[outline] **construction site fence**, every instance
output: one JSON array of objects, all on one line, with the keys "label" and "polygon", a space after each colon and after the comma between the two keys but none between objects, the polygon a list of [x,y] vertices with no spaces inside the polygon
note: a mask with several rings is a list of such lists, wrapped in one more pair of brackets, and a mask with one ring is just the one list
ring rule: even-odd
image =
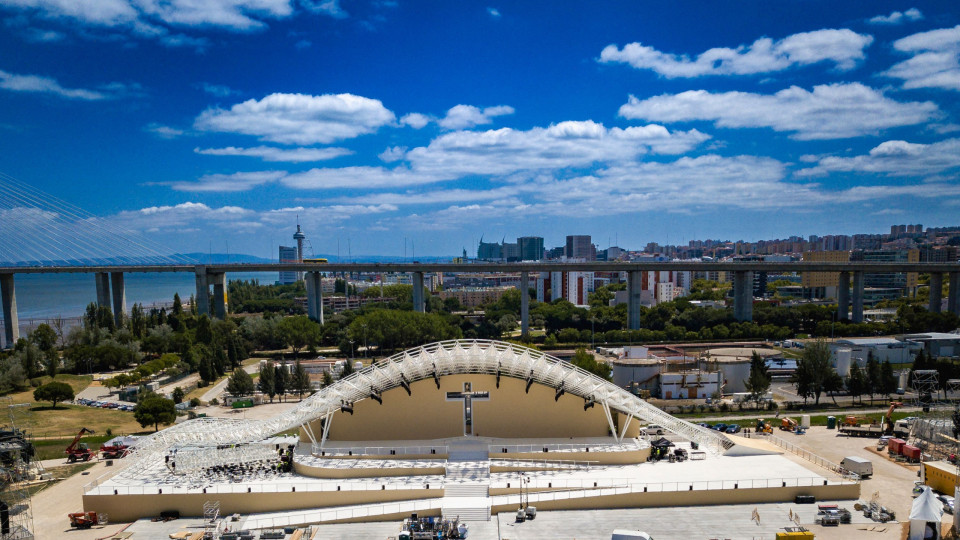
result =
[{"label": "construction site fence", "polygon": [[852,482],[859,482],[860,478],[857,474],[847,470],[838,464],[824,458],[792,443],[775,435],[769,434],[753,434],[753,436],[762,439],[767,440],[784,449],[804,459],[822,467]]}]

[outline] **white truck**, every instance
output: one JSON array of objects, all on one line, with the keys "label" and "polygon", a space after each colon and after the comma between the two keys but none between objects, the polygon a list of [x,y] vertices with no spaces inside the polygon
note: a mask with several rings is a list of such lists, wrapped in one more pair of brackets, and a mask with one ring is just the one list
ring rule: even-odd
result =
[{"label": "white truck", "polygon": [[846,456],[840,463],[841,467],[851,472],[858,474],[862,479],[869,478],[873,473],[872,461],[858,456]]}]

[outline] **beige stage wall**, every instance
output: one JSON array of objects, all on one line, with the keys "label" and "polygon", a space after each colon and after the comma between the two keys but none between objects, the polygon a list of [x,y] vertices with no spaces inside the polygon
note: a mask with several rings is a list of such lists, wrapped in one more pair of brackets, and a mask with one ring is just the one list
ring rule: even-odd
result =
[{"label": "beige stage wall", "polygon": [[[609,436],[608,422],[600,404],[584,412],[584,398],[567,393],[555,401],[555,389],[535,383],[525,394],[526,381],[502,376],[498,390],[495,375],[468,374],[442,376],[439,391],[432,378],[411,383],[412,396],[408,396],[403,388],[395,388],[383,393],[383,405],[369,398],[354,403],[354,415],[340,412],[335,413],[329,435],[330,440],[355,441],[429,440],[464,436],[463,401],[447,401],[445,393],[463,391],[463,382],[471,382],[473,391],[488,391],[491,397],[486,401],[475,400],[473,417],[474,435],[481,437],[534,439],[539,438],[600,437]],[[639,424],[635,419],[626,433],[631,437],[638,436]],[[322,431],[320,419],[310,423],[314,434],[319,438]],[[301,441],[309,440],[301,429]]]}]

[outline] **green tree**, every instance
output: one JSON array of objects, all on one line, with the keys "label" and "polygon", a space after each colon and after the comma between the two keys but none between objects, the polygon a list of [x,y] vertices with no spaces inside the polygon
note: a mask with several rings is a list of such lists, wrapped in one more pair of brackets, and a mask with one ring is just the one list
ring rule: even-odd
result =
[{"label": "green tree", "polygon": [[770,387],[772,379],[768,372],[768,367],[765,360],[760,356],[758,352],[754,351],[751,357],[751,363],[749,377],[744,382],[746,390],[750,393],[750,399],[755,402],[758,409],[760,404]]},{"label": "green tree", "polygon": [[290,390],[290,375],[286,363],[285,363],[275,365],[274,376],[274,382],[275,394],[283,401],[287,392]]},{"label": "green tree", "polygon": [[182,315],[183,311],[182,305],[182,301],[178,293],[175,293],[173,297],[172,314],[179,316]]},{"label": "green tree", "polygon": [[142,304],[136,303],[131,307],[130,325],[130,329],[132,333],[137,339],[141,339],[145,337],[147,330],[147,321]]},{"label": "green tree", "polygon": [[892,366],[890,362],[885,360],[880,366],[879,383],[879,392],[887,396],[888,398],[896,391],[898,382],[897,378],[894,374]]},{"label": "green tree", "polygon": [[47,375],[54,379],[59,371],[61,361],[58,353],[55,348],[45,352],[43,363]]},{"label": "green tree", "polygon": [[178,386],[173,390],[172,394],[172,398],[175,404],[179,404],[182,403],[185,397],[185,393],[183,389]]},{"label": "green tree", "polygon": [[213,335],[210,318],[206,314],[199,316],[197,327],[195,333],[195,342],[210,345],[213,340]]},{"label": "green tree", "polygon": [[233,335],[228,339],[227,346],[227,356],[229,363],[230,369],[237,369],[240,365],[240,359],[236,339]]},{"label": "green tree", "polygon": [[848,376],[846,380],[846,386],[848,394],[854,399],[861,398],[865,391],[867,385],[863,371],[857,363],[853,362]]},{"label": "green tree", "polygon": [[828,383],[833,377],[834,369],[830,364],[830,352],[827,344],[822,339],[807,345],[804,349],[792,381],[796,386],[798,395],[804,398],[805,402],[812,395],[815,399],[815,403],[819,404],[820,395],[829,387]]},{"label": "green tree", "polygon": [[275,379],[275,368],[272,361],[267,361],[260,364],[259,370],[258,387],[262,393],[268,395],[272,404],[275,394],[276,396]]},{"label": "green tree", "polygon": [[140,400],[134,409],[134,418],[142,427],[146,427],[150,425],[154,426],[155,432],[159,430],[159,425],[168,425],[174,423],[176,419],[176,410],[174,401],[152,393],[148,393],[145,397]]},{"label": "green tree", "polygon": [[238,396],[253,394],[255,387],[254,382],[250,375],[243,369],[236,369],[230,377],[227,386],[227,390],[231,395]]},{"label": "green tree", "polygon": [[37,346],[41,351],[46,352],[50,351],[56,348],[57,340],[57,334],[48,324],[42,323],[29,334],[29,340]]},{"label": "green tree", "polygon": [[298,399],[302,399],[303,394],[311,392],[311,384],[309,376],[306,370],[298,359],[295,363],[294,370],[292,377],[292,384],[293,390],[297,392],[298,396]]},{"label": "green tree", "polygon": [[584,370],[594,374],[606,380],[611,380],[611,371],[609,365],[604,362],[598,362],[594,356],[583,348],[578,348],[571,360],[571,364]]},{"label": "green tree", "polygon": [[875,394],[880,392],[881,380],[880,366],[873,354],[870,350],[866,363],[866,375],[865,380],[866,384],[865,393],[870,394],[871,404],[873,404]]},{"label": "green tree", "polygon": [[198,370],[200,376],[204,384],[207,385],[214,381],[217,377],[214,369],[212,360],[209,355],[204,354],[200,359]]},{"label": "green tree", "polygon": [[69,401],[74,398],[74,391],[70,385],[62,382],[55,381],[36,388],[33,394],[35,401],[51,401],[54,410],[58,402]]},{"label": "green tree", "polygon": [[293,350],[295,359],[298,355],[299,351],[306,347],[314,345],[319,342],[321,331],[319,324],[309,319],[307,316],[299,315],[284,318],[277,327],[282,341]]},{"label": "green tree", "polygon": [[344,361],[343,369],[340,374],[340,379],[345,378],[350,375],[355,371],[352,359],[348,359]]}]

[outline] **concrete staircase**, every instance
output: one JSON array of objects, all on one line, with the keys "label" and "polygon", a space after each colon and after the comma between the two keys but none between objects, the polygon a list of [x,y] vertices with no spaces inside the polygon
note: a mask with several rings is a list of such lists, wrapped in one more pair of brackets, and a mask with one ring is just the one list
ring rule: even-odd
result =
[{"label": "concrete staircase", "polygon": [[458,518],[462,521],[489,521],[491,516],[491,504],[489,496],[490,470],[487,452],[476,450],[462,450],[451,454],[445,468],[444,496],[441,500],[442,516],[447,519]]}]

